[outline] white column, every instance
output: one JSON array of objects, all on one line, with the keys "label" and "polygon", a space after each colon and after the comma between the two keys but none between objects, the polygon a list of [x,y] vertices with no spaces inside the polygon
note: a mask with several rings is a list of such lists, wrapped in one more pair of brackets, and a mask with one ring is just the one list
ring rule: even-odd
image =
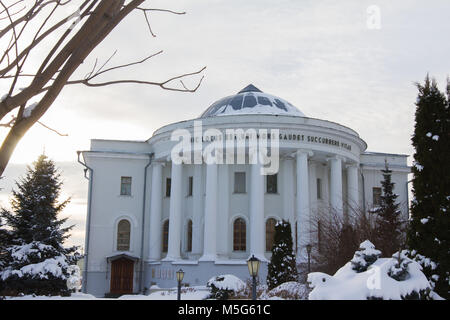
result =
[{"label": "white column", "polygon": [[171,189],[170,200],[169,223],[169,235],[168,252],[166,258],[163,260],[172,261],[181,259],[180,252],[181,246],[182,204],[182,164],[176,164],[172,161],[171,176]]},{"label": "white column", "polygon": [[[217,201],[218,205],[217,212],[218,212],[217,221],[217,225],[220,226],[217,230],[217,235],[218,239],[228,239],[229,235],[229,226],[230,196],[230,179],[229,174],[230,170],[229,165],[224,164],[218,167],[218,178],[220,182],[218,186],[218,193],[220,196]],[[217,241],[217,253],[220,259],[227,259],[229,255],[232,250],[229,246],[233,244],[229,241]]]},{"label": "white column", "polygon": [[202,226],[203,224],[203,217],[204,209],[203,205],[204,199],[203,176],[202,172],[204,167],[200,164],[196,164],[194,167],[193,186],[193,226],[192,253],[196,255],[200,255],[202,253],[204,233]]},{"label": "white column", "polygon": [[331,167],[330,178],[330,203],[332,210],[334,210],[343,217],[342,182],[342,158],[338,156],[329,159]]},{"label": "white column", "polygon": [[218,181],[217,177],[218,173],[217,164],[213,163],[214,164],[206,164],[206,189],[204,221],[205,221],[204,228],[204,245],[203,256],[199,259],[202,261],[212,261],[216,260],[217,254],[217,234],[216,236],[217,228],[217,193]]},{"label": "white column", "polygon": [[[266,261],[267,260],[264,255],[265,248],[264,233],[265,228],[264,221],[264,176],[261,172],[262,167],[258,158],[255,164],[251,164],[251,178],[249,199],[250,201],[249,205],[250,221],[250,256],[254,255],[254,256],[262,261]],[[258,153],[255,152],[249,156],[251,157],[250,163],[254,163],[254,157],[258,157]]]},{"label": "white column", "polygon": [[162,227],[161,223],[162,211],[162,170],[163,164],[159,162],[154,162],[152,166],[152,179],[150,211],[150,224],[149,247],[149,260],[161,260],[162,242]]},{"label": "white column", "polygon": [[311,192],[310,193],[310,205],[308,231],[309,236],[308,238],[309,243],[312,244],[312,236],[310,231],[312,230],[317,216],[318,214],[318,210],[317,187],[317,163],[315,162],[309,162],[309,183]]},{"label": "white column", "polygon": [[282,173],[283,171],[283,189],[282,193],[283,199],[283,215],[284,219],[285,219],[291,223],[292,231],[295,232],[295,226],[294,228],[295,218],[295,200],[294,187],[294,162],[292,158],[286,158],[283,162]]},{"label": "white column", "polygon": [[297,184],[296,210],[297,220],[297,262],[306,262],[306,249],[305,247],[309,240],[308,231],[310,213],[309,194],[309,185],[308,162],[308,156],[312,156],[312,151],[298,150],[296,153]]},{"label": "white column", "polygon": [[356,164],[352,164],[347,166],[347,189],[348,200],[347,198],[348,205],[350,210],[357,210],[359,205],[359,201],[358,180],[358,168]]}]

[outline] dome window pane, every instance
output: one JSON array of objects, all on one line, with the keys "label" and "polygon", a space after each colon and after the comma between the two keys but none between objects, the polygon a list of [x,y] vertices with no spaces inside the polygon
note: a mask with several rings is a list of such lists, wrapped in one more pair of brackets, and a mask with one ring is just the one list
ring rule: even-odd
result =
[{"label": "dome window pane", "polygon": [[280,109],[285,110],[283,111],[288,111],[284,103],[278,99],[275,99],[275,105]]},{"label": "dome window pane", "polygon": [[242,108],[243,96],[241,95],[237,95],[231,100],[230,104],[234,110],[240,110]]},{"label": "dome window pane", "polygon": [[252,94],[247,94],[244,99],[243,108],[252,108],[256,106],[257,102],[255,96]]},{"label": "dome window pane", "polygon": [[266,97],[262,96],[258,96],[258,104],[263,105],[267,105],[272,106],[272,104],[270,100]]}]

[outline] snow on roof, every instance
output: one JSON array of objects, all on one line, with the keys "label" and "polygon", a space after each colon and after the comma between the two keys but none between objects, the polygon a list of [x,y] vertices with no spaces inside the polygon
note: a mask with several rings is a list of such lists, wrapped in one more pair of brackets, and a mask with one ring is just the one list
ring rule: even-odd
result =
[{"label": "snow on roof", "polygon": [[263,92],[251,84],[235,94],[221,99],[212,104],[199,118],[205,118],[218,116],[244,114],[258,114],[283,115],[305,117],[303,113],[290,103],[283,99]]}]

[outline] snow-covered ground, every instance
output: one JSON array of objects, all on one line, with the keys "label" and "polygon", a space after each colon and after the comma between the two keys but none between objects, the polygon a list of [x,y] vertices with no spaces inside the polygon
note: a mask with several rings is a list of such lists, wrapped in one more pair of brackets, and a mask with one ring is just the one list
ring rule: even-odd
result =
[{"label": "snow-covered ground", "polygon": [[[6,297],[7,300],[117,300],[112,298],[97,298],[93,295],[81,293],[75,293],[68,297],[55,296],[51,297],[45,296],[33,296],[29,295],[20,297]],[[151,293],[147,295],[124,295],[118,298],[120,300],[177,300],[177,291],[174,287],[174,289],[170,289],[157,291]],[[193,287],[191,288],[182,288],[181,300],[203,300],[208,296],[209,292],[205,287]]]},{"label": "snow-covered ground", "polygon": [[[369,241],[364,241],[360,246],[360,250],[356,252],[352,260],[346,264],[341,268],[332,276],[321,272],[313,272],[308,275],[308,282],[313,289],[309,296],[309,300],[363,300],[370,299],[399,300],[424,294],[431,291],[432,287],[423,273],[420,264],[410,259],[406,255],[406,250],[395,254],[390,258],[380,258],[381,252],[375,249],[374,245]],[[435,299],[441,298],[432,292],[431,296]]]}]

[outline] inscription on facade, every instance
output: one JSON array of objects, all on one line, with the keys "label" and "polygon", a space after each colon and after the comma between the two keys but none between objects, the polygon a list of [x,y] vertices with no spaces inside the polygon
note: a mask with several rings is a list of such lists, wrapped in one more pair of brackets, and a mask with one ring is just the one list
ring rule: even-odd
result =
[{"label": "inscription on facade", "polygon": [[[341,148],[351,151],[351,145],[342,141],[334,139],[324,136],[318,136],[308,135],[297,133],[285,133],[281,132],[277,135],[280,141],[293,141],[306,142],[316,144],[324,144]],[[212,136],[204,135],[202,138],[202,142],[212,142],[218,140],[248,140],[254,136],[252,135],[256,135],[256,139],[265,139],[270,140],[274,138],[273,133],[265,133],[261,134],[247,131],[242,133],[227,133],[221,136]],[[191,140],[192,143],[199,142],[199,137],[192,137]]]}]

